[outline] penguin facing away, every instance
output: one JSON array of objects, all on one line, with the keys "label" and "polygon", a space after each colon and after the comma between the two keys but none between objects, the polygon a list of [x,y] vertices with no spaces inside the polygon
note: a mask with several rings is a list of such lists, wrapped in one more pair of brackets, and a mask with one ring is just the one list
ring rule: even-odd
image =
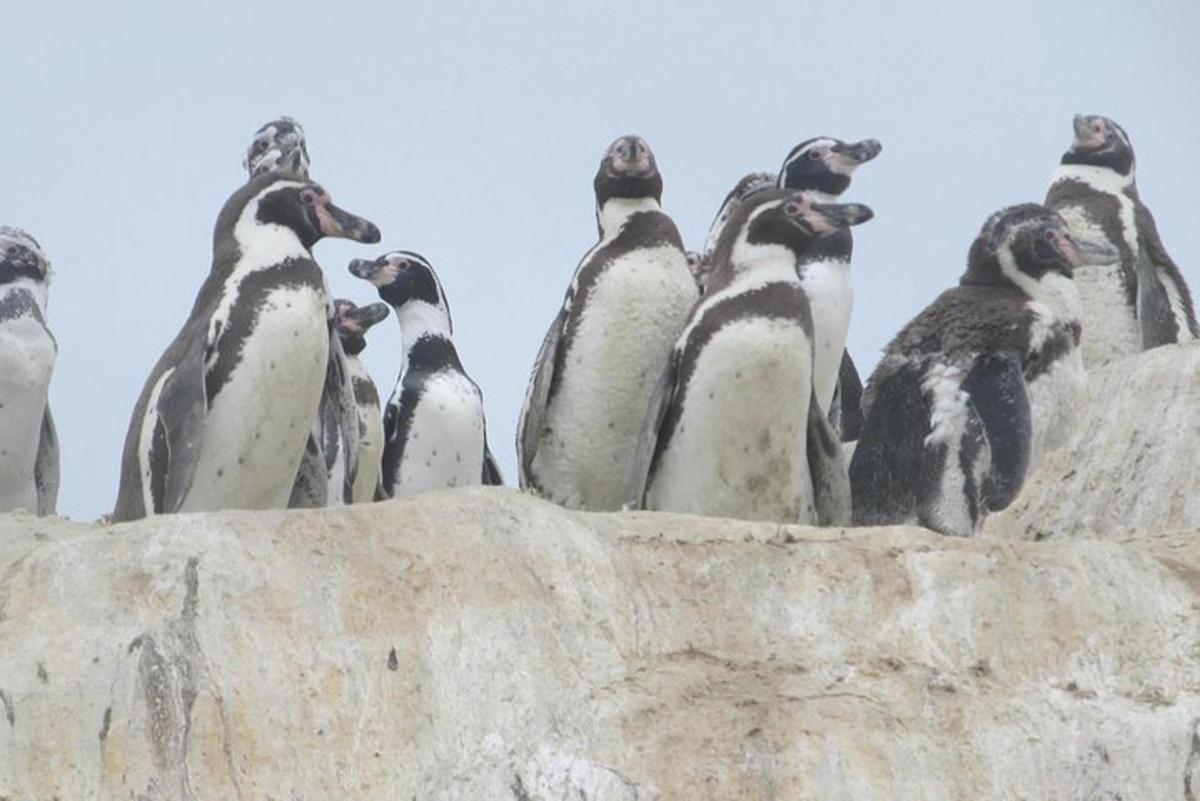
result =
[{"label": "penguin facing away", "polygon": [[867,386],[863,401],[865,422],[850,468],[855,525],[919,524],[948,535],[971,536],[980,529],[987,513],[1008,507],[1046,451],[1067,444],[1086,382],[1080,350],[1080,302],[1071,277],[1080,256],[1060,217],[1042,205],[1022,204],[992,214],[969,249],[968,266],[957,287],[947,290],[903,328],[887,347]]},{"label": "penguin facing away", "polygon": [[118,522],[152,514],[237,508],[281,508],[287,503],[324,384],[329,353],[328,298],[324,277],[310,250],[323,237],[339,237],[367,243],[380,241],[376,226],[337,208],[320,186],[288,175],[266,173],[248,182],[228,199],[215,223],[212,268],[183,327],[153,369],[136,404],[124,445],[120,485],[113,517]]},{"label": "penguin facing away", "polygon": [[1074,274],[1083,308],[1082,356],[1086,365],[1098,365],[1117,357],[1165,344],[1194,339],[1200,336],[1189,290],[1181,273],[1164,248],[1151,213],[1141,201],[1135,183],[1135,155],[1128,135],[1116,122],[1098,115],[1075,115],[1073,142],[1053,176],[1045,204],[1062,216],[1078,244],[1082,262]]},{"label": "penguin facing away", "polygon": [[358,469],[352,486],[351,503],[366,503],[382,496],[382,462],[384,439],[379,392],[359,356],[366,347],[365,333],[373,326],[388,316],[390,308],[386,303],[377,302],[360,307],[348,300],[338,299],[335,303],[337,333],[346,357],[347,374],[353,393],[358,424]]},{"label": "penguin facing away", "polygon": [[753,194],[777,187],[777,175],[766,172],[756,172],[744,175],[727,194],[712,221],[705,239],[704,248],[694,263],[689,259],[689,266],[695,277],[702,295],[714,268],[713,254],[725,228],[733,217]]},{"label": "penguin facing away", "polygon": [[57,437],[48,402],[48,391],[57,353],[57,344],[45,321],[51,265],[38,242],[22,229],[0,225],[0,453],[0,512],[23,510],[45,516],[55,514],[59,481],[59,458]]},{"label": "penguin facing away", "polygon": [[484,484],[500,486],[503,482],[498,466],[488,447],[482,393],[466,373],[452,341],[452,324],[448,301],[432,265],[420,255],[407,251],[392,251],[374,260],[356,259],[349,266],[350,273],[375,285],[381,298],[394,309],[401,328],[404,358],[400,375],[386,407],[383,424],[382,488],[387,497],[409,496],[427,490]]},{"label": "penguin facing away", "polygon": [[805,193],[774,189],[753,194],[732,216],[714,253],[718,265],[706,292],[677,343],[650,414],[633,481],[634,496],[647,509],[790,523],[845,525],[850,519],[850,494],[840,444],[815,393],[814,316],[800,276],[807,253],[822,237],[872,218],[867,206],[817,204]]},{"label": "penguin facing away", "polygon": [[518,425],[517,450],[521,486],[568,508],[598,511],[621,509],[627,499],[629,477],[646,409],[674,344],[698,295],[675,223],[661,209],[663,180],[648,144],[637,136],[618,138],[606,151],[594,180],[599,240],[584,256],[576,270],[559,313],[551,325],[537,356]]}]

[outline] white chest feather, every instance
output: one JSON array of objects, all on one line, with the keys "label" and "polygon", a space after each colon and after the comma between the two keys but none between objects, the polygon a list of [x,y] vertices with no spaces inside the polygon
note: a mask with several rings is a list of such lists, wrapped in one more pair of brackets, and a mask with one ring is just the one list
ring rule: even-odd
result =
[{"label": "white chest feather", "polygon": [[482,399],[476,387],[460,372],[445,369],[428,379],[418,397],[403,452],[393,483],[393,497],[411,495],[428,490],[481,484],[485,436],[485,427]]},{"label": "white chest feather", "polygon": [[[223,508],[281,508],[286,505],[303,451],[317,413],[326,374],[329,344],[326,313],[328,300],[325,292],[309,286],[283,285],[267,294],[253,326],[241,344],[241,359],[215,398],[205,420],[204,439],[191,488],[182,507],[186,512]],[[218,347],[230,347],[234,344],[224,340]]]},{"label": "white chest feather", "polygon": [[553,500],[571,507],[595,510],[617,510],[624,504],[632,459],[654,389],[666,367],[671,349],[683,329],[697,293],[682,252],[667,245],[633,251],[609,264],[592,289],[584,307],[572,309],[578,323],[568,347],[557,390],[547,409],[548,434],[538,448],[532,467]]},{"label": "white chest feather", "polygon": [[695,356],[695,368],[689,383],[676,397],[682,412],[665,452],[661,456],[646,495],[647,508],[786,523],[816,523],[814,499],[806,455],[806,427],[812,383],[811,363],[805,356],[810,346],[801,327],[790,321],[755,318],[724,325]]},{"label": "white chest feather", "polygon": [[34,469],[43,415],[47,403],[48,389],[56,357],[56,347],[53,339],[43,324],[31,315],[0,321],[0,512],[22,509],[32,512],[36,511],[36,489],[34,481]]},{"label": "white chest feather", "polygon": [[801,283],[810,301],[813,322],[814,368],[814,384],[819,402],[827,413],[836,388],[853,305],[853,291],[849,260],[830,259],[804,264],[801,268]]}]

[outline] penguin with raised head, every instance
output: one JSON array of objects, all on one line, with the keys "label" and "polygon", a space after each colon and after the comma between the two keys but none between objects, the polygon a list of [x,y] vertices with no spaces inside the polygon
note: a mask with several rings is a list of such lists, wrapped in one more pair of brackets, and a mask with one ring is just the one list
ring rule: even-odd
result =
[{"label": "penguin with raised head", "polygon": [[265,124],[257,130],[242,162],[251,178],[270,173],[286,173],[307,180],[309,176],[310,161],[307,150],[304,131],[299,122],[287,115]]},{"label": "penguin with raised head", "polygon": [[[814,326],[818,332],[828,332],[828,339],[819,339],[816,344],[816,371],[817,397],[827,410],[843,441],[856,440],[861,427],[861,379],[846,346],[853,301],[853,287],[850,271],[853,248],[853,235],[846,227],[815,244],[813,255],[801,280],[813,304]],[[848,189],[855,170],[878,156],[882,148],[879,140],[871,139],[850,143],[821,135],[794,146],[785,159],[778,175],[779,188],[807,191],[818,203],[833,203]]]},{"label": "penguin with raised head", "polygon": [[979,530],[987,514],[1009,505],[1045,452],[1067,443],[1086,381],[1080,350],[1080,300],[1071,277],[1080,257],[1062,219],[1042,205],[1026,204],[1005,208],[990,217],[970,248],[967,269],[957,286],[943,293],[902,329],[889,345],[868,382],[863,401],[865,423],[850,466],[855,525],[919,524],[946,534],[970,536]]},{"label": "penguin with raised head", "polygon": [[661,207],[663,180],[649,146],[638,136],[623,136],[610,145],[593,180],[600,240],[583,258],[575,272],[563,304],[538,353],[518,426],[517,447],[521,486],[569,508],[597,511],[621,509],[626,500],[629,477],[644,415],[673,346],[698,296],[676,225]]},{"label": "penguin with raised head", "polygon": [[[336,330],[346,359],[347,375],[353,393],[358,424],[358,468],[353,482],[350,502],[355,503],[369,502],[382,496],[382,458],[385,439],[381,415],[381,405],[378,390],[360,357],[366,346],[365,334],[373,326],[388,316],[390,308],[386,303],[377,302],[360,307],[348,300],[338,298],[335,302]],[[331,474],[330,486],[335,485]]]},{"label": "penguin with raised head", "polygon": [[395,310],[403,341],[402,371],[384,412],[384,447],[382,461],[382,486],[387,497],[402,497],[433,489],[475,485],[503,485],[501,474],[488,446],[482,392],[465,371],[452,341],[453,326],[448,301],[432,265],[423,257],[410,251],[392,251],[374,260],[356,259],[349,266],[350,273],[375,285],[381,298]]},{"label": "penguin with raised head", "polygon": [[767,172],[756,172],[744,175],[727,194],[712,221],[705,239],[704,248],[695,263],[689,262],[689,267],[695,276],[702,294],[715,264],[712,260],[713,253],[726,226],[742,205],[755,193],[777,187],[777,175]]},{"label": "penguin with raised head", "polygon": [[717,265],[708,289],[677,343],[651,411],[633,479],[634,497],[647,509],[789,523],[844,525],[850,521],[850,495],[839,442],[816,395],[814,314],[801,278],[817,241],[835,232],[872,218],[867,206],[817,204],[805,193],[774,189],[754,194],[733,214],[714,252]]},{"label": "penguin with raised head", "polygon": [[0,512],[23,510],[40,515],[55,514],[59,481],[59,458],[57,437],[48,402],[48,392],[57,354],[57,342],[47,327],[46,312],[51,266],[39,243],[24,230],[0,225]]},{"label": "penguin with raised head", "polygon": [[153,369],[136,404],[124,446],[120,486],[113,516],[118,522],[166,512],[283,508],[288,502],[325,383],[329,353],[328,296],[324,277],[310,250],[322,237],[340,237],[366,243],[378,242],[381,234],[373,224],[337,208],[319,185],[284,174],[265,173],[249,182],[228,198],[214,228],[212,268],[197,297],[187,322]]},{"label": "penguin with raised head", "polygon": [[1074,275],[1082,303],[1082,346],[1084,364],[1092,366],[1163,344],[1196,339],[1200,334],[1189,290],[1181,273],[1164,248],[1151,213],[1141,201],[1136,187],[1134,152],[1128,135],[1116,122],[1098,115],[1075,115],[1073,143],[1053,175],[1045,205],[1061,214],[1078,245],[1082,261]]}]

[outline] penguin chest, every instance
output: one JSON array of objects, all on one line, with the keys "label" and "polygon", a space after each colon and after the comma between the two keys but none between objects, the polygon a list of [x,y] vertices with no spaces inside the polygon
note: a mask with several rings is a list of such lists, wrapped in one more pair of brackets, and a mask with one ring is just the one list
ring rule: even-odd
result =
[{"label": "penguin chest", "polygon": [[1031,408],[1033,442],[1031,458],[1031,470],[1037,466],[1045,453],[1068,444],[1074,431],[1078,410],[1086,392],[1087,379],[1082,351],[1075,343],[1067,325],[1055,321],[1040,304],[1030,304],[1036,316],[1033,331],[1031,363],[1037,364],[1036,372],[1027,371],[1027,385]]},{"label": "penguin chest", "polygon": [[354,392],[358,429],[359,464],[353,488],[353,504],[373,501],[380,476],[384,439],[378,392],[373,382],[357,358],[349,359],[351,384]]},{"label": "penguin chest", "polygon": [[[437,372],[422,382],[415,393],[411,417],[393,481],[393,497],[407,496],[428,490],[481,484],[485,441],[485,426],[481,395],[475,385],[462,373],[448,369]],[[399,416],[403,417],[409,411],[401,408]]]},{"label": "penguin chest", "polygon": [[853,305],[853,293],[849,260],[829,259],[803,265],[801,283],[810,301],[813,326],[814,366],[814,383],[817,397],[827,413],[836,388]]},{"label": "penguin chest", "polygon": [[546,431],[532,464],[539,483],[554,501],[576,509],[619,510],[626,500],[632,461],[654,390],[666,367],[672,349],[698,296],[683,254],[672,246],[636,250],[612,261],[594,283],[571,333],[556,390],[547,410]]},{"label": "penguin chest", "polygon": [[186,511],[226,508],[283,508],[287,503],[307,439],[317,417],[326,374],[329,348],[326,294],[321,287],[306,285],[281,285],[264,294],[244,331],[228,331],[217,344],[218,348],[240,348],[240,358],[213,399],[206,418],[205,437],[190,490],[182,508]]},{"label": "penguin chest", "polygon": [[723,325],[696,353],[683,356],[695,360],[690,380],[674,400],[679,416],[654,472],[646,499],[648,508],[785,523],[817,521],[806,453],[806,428],[813,385],[808,337],[796,322],[776,319],[752,318]]},{"label": "penguin chest", "polygon": [[48,389],[56,357],[55,342],[41,321],[29,314],[0,321],[0,512],[20,509],[35,512],[37,499],[34,470],[44,411],[47,405]]}]

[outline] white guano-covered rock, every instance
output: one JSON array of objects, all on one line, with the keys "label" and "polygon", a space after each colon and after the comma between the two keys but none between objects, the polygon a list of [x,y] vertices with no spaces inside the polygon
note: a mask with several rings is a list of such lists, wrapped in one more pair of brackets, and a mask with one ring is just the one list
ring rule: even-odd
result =
[{"label": "white guano-covered rock", "polygon": [[1125,542],[963,540],[914,529],[817,530],[644,513],[593,515],[569,512],[509,490],[479,488],[341,510],[175,516],[105,528],[23,517],[0,518],[0,799],[511,799],[517,801],[672,799],[820,799],[824,801],[995,799],[1195,799],[1200,793],[1200,548],[1194,535],[1145,536]]},{"label": "white guano-covered rock", "polygon": [[1113,362],[1089,373],[1088,401],[1079,409],[1079,422],[1072,445],[1049,454],[1009,508],[988,518],[985,531],[988,535],[1029,539],[1053,537],[1124,537],[1137,533],[1200,528],[1200,340],[1181,345],[1165,346]]}]

